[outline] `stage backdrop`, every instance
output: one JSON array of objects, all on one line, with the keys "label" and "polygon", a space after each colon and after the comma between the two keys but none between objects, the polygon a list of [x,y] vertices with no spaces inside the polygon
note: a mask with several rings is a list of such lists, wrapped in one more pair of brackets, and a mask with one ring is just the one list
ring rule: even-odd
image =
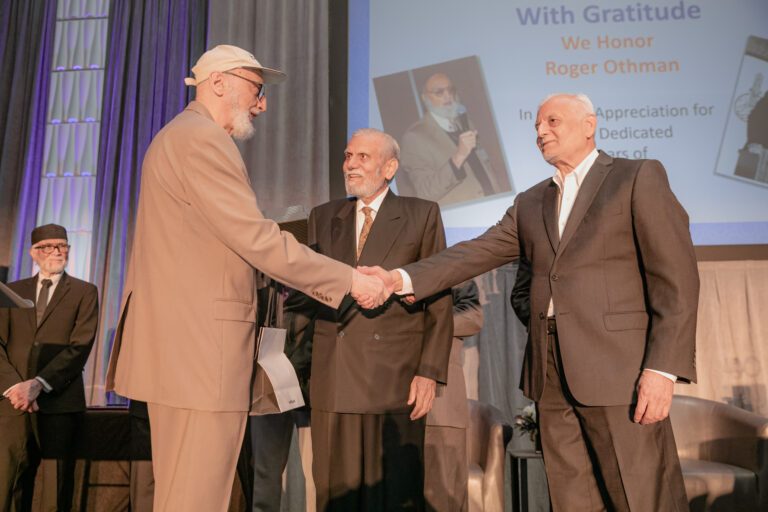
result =
[{"label": "stage backdrop", "polygon": [[449,77],[467,122],[478,130],[478,149],[490,157],[490,174],[498,179],[498,186],[472,198],[444,205],[443,213],[451,242],[471,236],[498,220],[517,193],[554,174],[535,148],[534,120],[540,99],[552,92],[584,92],[594,100],[598,116],[597,146],[615,156],[659,159],[666,165],[673,190],[690,214],[695,244],[768,244],[768,4],[763,0],[724,2],[719,0],[577,1],[548,4],[529,0],[466,3],[460,0],[350,0],[350,59],[349,110],[350,130],[363,126],[382,127],[401,139],[405,129],[425,114],[422,96],[427,78],[439,72]]}]

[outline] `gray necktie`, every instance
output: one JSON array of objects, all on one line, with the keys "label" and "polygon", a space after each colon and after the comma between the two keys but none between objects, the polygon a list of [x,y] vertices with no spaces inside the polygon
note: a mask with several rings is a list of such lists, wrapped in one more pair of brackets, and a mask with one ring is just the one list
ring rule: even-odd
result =
[{"label": "gray necktie", "polygon": [[37,325],[39,326],[41,322],[46,308],[48,303],[49,295],[49,289],[53,282],[49,279],[41,279],[41,288],[37,299],[36,306],[36,311]]}]

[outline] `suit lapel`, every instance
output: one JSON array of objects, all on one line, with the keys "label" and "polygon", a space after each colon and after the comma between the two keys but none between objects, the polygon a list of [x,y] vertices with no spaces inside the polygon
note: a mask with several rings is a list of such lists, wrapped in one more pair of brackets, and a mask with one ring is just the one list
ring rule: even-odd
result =
[{"label": "suit lapel", "polygon": [[589,171],[580,188],[564,230],[558,250],[558,254],[562,253],[575,232],[578,228],[608,173],[612,167],[612,159],[606,155],[601,153]]},{"label": "suit lapel", "polygon": [[559,192],[557,184],[552,181],[544,192],[542,208],[543,219],[546,231],[554,252],[557,252],[560,239],[558,225],[558,206]]},{"label": "suit lapel", "polygon": [[[23,298],[32,300],[35,306],[37,302],[36,297],[37,274],[34,277],[24,280],[20,294]],[[30,325],[31,331],[33,333],[37,330],[36,313],[36,307],[34,308],[26,308],[21,310],[26,317]]]},{"label": "suit lapel", "polygon": [[[330,252],[329,256],[339,261],[346,263],[352,267],[356,267],[356,199],[351,198],[343,205],[332,219]],[[355,302],[351,295],[347,294],[343,299],[337,311],[339,319]]]},{"label": "suit lapel", "polygon": [[43,325],[55,307],[69,291],[70,285],[67,274],[63,273],[61,278],[56,287],[52,297],[50,298],[38,328]]},{"label": "suit lapel", "polygon": [[350,199],[343,205],[332,219],[330,256],[337,260],[354,267],[356,264],[356,234],[355,229],[356,215],[356,199]]},{"label": "suit lapel", "polygon": [[405,220],[399,207],[400,198],[388,190],[374,221],[369,236],[365,245],[358,264],[367,266],[380,265],[385,259],[398,237],[403,227]]}]

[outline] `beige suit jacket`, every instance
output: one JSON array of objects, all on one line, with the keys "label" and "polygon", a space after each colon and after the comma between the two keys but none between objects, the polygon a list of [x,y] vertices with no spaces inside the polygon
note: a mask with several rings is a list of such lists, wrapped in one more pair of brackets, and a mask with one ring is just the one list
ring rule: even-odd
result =
[{"label": "beige suit jacket", "polygon": [[583,405],[622,405],[634,402],[636,381],[644,367],[667,372],[687,381],[695,381],[695,338],[699,283],[696,261],[688,226],[688,216],[671,191],[664,168],[658,161],[615,159],[601,152],[582,184],[561,239],[557,227],[558,188],[550,178],[517,196],[515,203],[500,222],[478,238],[458,244],[432,258],[406,266],[418,298],[516,259],[521,253],[531,272],[529,334],[520,386],[528,398],[539,400],[545,384],[547,350],[547,310],[551,298],[554,304],[564,373],[572,395]]},{"label": "beige suit jacket", "polygon": [[225,130],[215,123],[202,103],[193,102],[158,133],[148,149],[142,169],[141,192],[119,323],[110,359],[107,387],[133,399],[182,408],[212,411],[245,411],[249,409],[255,338],[256,306],[254,288],[254,268],[335,308],[351,287],[351,267],[314,253],[261,214],[238,148]]}]

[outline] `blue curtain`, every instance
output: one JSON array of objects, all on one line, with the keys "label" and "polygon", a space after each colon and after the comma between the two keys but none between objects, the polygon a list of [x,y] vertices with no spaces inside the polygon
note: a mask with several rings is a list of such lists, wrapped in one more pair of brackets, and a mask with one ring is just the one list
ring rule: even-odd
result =
[{"label": "blue curtain", "polygon": [[103,106],[97,169],[91,277],[100,290],[101,302],[99,330],[87,371],[90,404],[118,403],[120,398],[104,394],[105,373],[119,313],[124,274],[131,245],[140,184],[142,160],[150,142],[156,133],[185,107],[194,91],[182,83],[193,64],[205,50],[208,0],[113,0],[110,12]]},{"label": "blue curtain", "polygon": [[42,168],[49,88],[51,77],[53,46],[57,4],[56,0],[32,0],[28,1],[0,1],[0,270],[10,265],[9,280],[26,277],[32,265],[28,252],[29,234],[35,225]]}]

